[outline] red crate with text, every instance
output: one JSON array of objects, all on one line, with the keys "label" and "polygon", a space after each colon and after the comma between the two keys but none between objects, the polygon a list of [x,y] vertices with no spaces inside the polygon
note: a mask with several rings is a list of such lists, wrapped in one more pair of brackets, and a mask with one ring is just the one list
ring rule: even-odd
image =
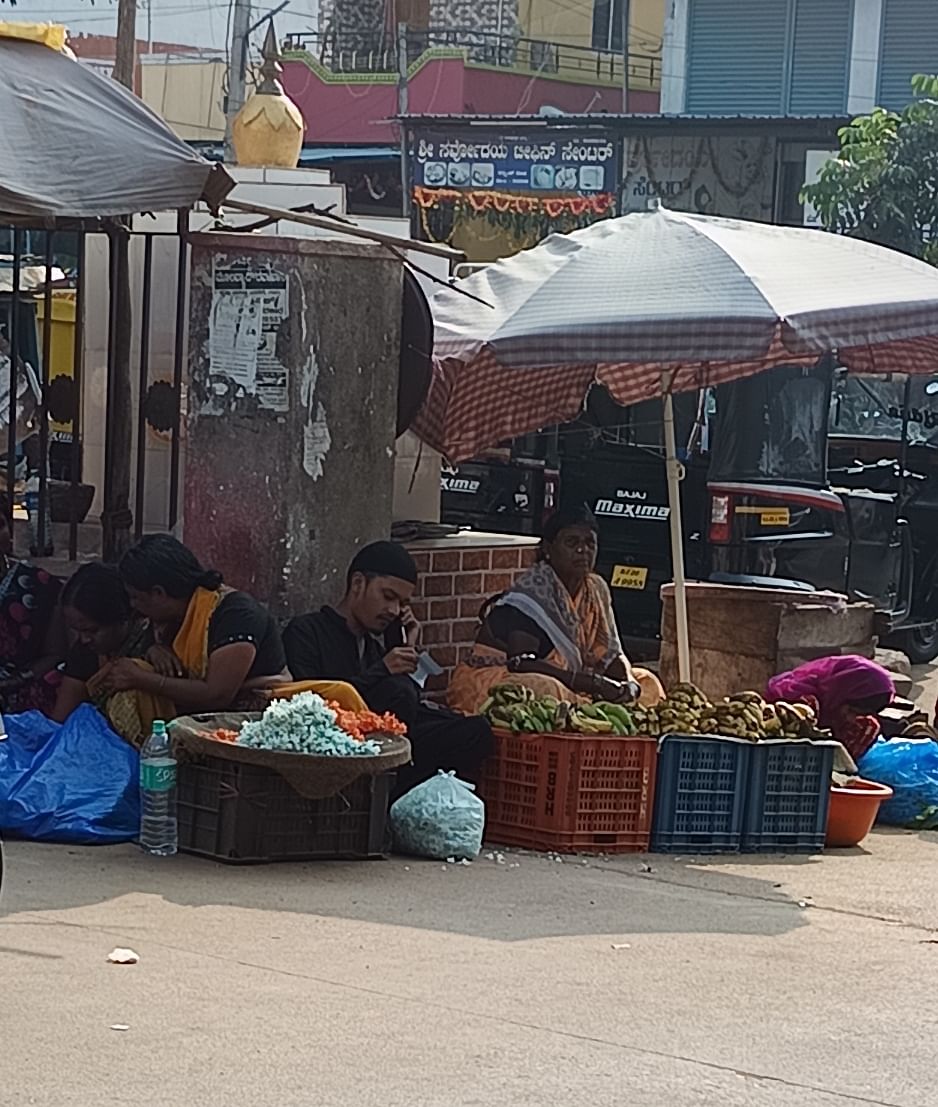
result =
[{"label": "red crate with text", "polygon": [[486,841],[495,844],[566,853],[614,853],[639,852],[649,848],[658,746],[653,739],[559,734],[520,734],[495,730],[496,753],[486,764],[479,792],[486,805]]}]

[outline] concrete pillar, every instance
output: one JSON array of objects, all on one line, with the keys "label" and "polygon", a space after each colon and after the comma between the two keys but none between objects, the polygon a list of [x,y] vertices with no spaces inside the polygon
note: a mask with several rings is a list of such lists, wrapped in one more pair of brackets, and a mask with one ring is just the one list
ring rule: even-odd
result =
[{"label": "concrete pillar", "polygon": [[677,114],[685,112],[688,56],[689,0],[667,0],[667,9],[664,27],[660,105],[661,113]]},{"label": "concrete pillar", "polygon": [[221,570],[230,584],[252,592],[280,616],[312,609],[342,594],[348,560],[360,545],[388,535],[391,517],[402,296],[402,264],[377,247],[326,240],[271,238],[224,233],[192,235],[187,449],[183,477],[185,506],[184,539],[205,563]]},{"label": "concrete pillar", "polygon": [[876,105],[878,97],[878,82],[883,10],[883,0],[855,0],[849,76],[847,109],[850,114],[862,114],[870,112]]}]

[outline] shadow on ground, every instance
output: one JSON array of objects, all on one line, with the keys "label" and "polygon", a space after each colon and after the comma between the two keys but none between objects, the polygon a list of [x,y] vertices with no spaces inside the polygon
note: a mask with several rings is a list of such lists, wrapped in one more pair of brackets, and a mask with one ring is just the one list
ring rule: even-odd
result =
[{"label": "shadow on ground", "polygon": [[713,888],[675,878],[682,865],[658,857],[569,858],[560,863],[540,855],[504,851],[502,864],[483,856],[468,867],[396,857],[386,861],[231,867],[187,856],[165,859],[147,858],[132,846],[90,849],[14,842],[6,844],[6,871],[0,915],[11,918],[26,913],[65,911],[143,894],[195,909],[223,906],[259,912],[285,912],[465,935],[506,942],[576,935],[631,933],[713,933],[781,935],[805,924],[799,906],[770,879],[722,873]]}]

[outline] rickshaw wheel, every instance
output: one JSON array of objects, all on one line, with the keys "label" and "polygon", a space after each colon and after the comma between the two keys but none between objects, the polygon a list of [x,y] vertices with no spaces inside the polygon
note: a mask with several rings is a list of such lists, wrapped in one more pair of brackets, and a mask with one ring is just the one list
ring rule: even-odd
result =
[{"label": "rickshaw wheel", "polygon": [[913,664],[925,664],[938,658],[938,623],[930,623],[901,632],[895,636],[898,648],[905,652]]}]

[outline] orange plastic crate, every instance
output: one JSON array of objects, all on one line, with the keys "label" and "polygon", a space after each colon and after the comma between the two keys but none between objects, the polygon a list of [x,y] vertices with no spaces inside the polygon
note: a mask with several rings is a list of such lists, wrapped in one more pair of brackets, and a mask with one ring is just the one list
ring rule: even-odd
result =
[{"label": "orange plastic crate", "polygon": [[486,804],[486,841],[506,845],[567,853],[588,852],[623,853],[647,850],[651,829],[658,742],[648,738],[600,737],[563,734],[518,734],[496,730],[496,753],[486,764],[480,793]]}]

